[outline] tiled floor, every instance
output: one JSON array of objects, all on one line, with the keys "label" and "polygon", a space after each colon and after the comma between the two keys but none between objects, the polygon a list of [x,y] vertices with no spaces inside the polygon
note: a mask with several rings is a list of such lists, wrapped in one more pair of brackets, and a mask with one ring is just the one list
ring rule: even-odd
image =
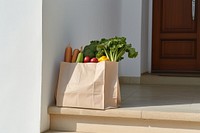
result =
[{"label": "tiled floor", "polygon": [[154,111],[181,112],[196,113],[200,113],[200,86],[184,86],[164,85],[121,85],[122,104],[121,109],[142,110]]}]

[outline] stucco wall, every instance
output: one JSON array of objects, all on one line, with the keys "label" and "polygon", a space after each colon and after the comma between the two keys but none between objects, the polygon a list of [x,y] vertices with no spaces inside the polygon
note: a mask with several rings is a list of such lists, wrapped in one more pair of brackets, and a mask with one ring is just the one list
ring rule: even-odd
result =
[{"label": "stucco wall", "polygon": [[[119,72],[120,76],[132,76],[139,77],[144,68],[141,67],[142,51],[142,37],[142,9],[143,5],[141,0],[57,0],[8,0],[0,2],[0,14],[1,18],[0,25],[0,61],[1,70],[0,79],[0,89],[1,87],[0,100],[1,111],[0,118],[0,131],[7,133],[19,132],[22,133],[32,133],[39,132],[40,120],[40,108],[41,110],[41,132],[49,128],[49,117],[47,113],[47,108],[49,105],[54,103],[54,94],[59,67],[59,62],[63,60],[64,49],[70,41],[72,48],[79,48],[94,39],[99,39],[103,37],[126,36],[128,42],[132,43],[135,48],[139,52],[139,56],[135,60],[127,59],[120,62]],[[43,22],[43,36],[42,33],[42,20]],[[41,85],[42,87],[42,100],[41,97]],[[42,11],[42,1],[43,3],[43,14]]]},{"label": "stucco wall", "polygon": [[63,61],[64,53],[66,47],[68,43],[71,43],[72,48],[79,48],[89,43],[89,41],[95,39],[99,39],[103,37],[107,37],[119,36],[120,30],[120,12],[121,8],[119,0],[57,0],[44,0],[43,3],[43,66],[42,103],[41,131],[48,129],[49,125],[49,117],[47,113],[47,109],[48,105],[54,103],[54,94],[56,86],[56,82],[58,77],[59,65],[60,62]]},{"label": "stucco wall", "polygon": [[0,26],[0,91],[1,89],[0,96],[0,133],[40,133],[40,124],[41,90],[41,80],[42,58],[42,0],[1,0],[0,3],[0,19],[1,17]]},{"label": "stucco wall", "polygon": [[132,59],[126,58],[120,62],[119,67],[119,75],[121,76],[136,77],[140,77],[141,71],[141,38],[142,30],[141,32],[142,24],[142,1],[140,0],[121,0],[121,27],[120,32],[121,36],[125,36],[127,38],[127,42],[131,43],[133,47],[137,48],[136,49],[139,53],[136,59]]},{"label": "stucco wall", "polygon": [[149,51],[148,50],[149,46],[148,48],[149,42],[148,44],[149,39],[148,41],[149,37],[148,39],[149,33],[149,27],[148,29],[149,25],[149,0],[142,0],[142,23],[141,32],[142,30],[141,35],[141,61],[140,59],[141,65],[141,73],[149,72],[148,71],[148,65],[149,61],[148,63],[149,57],[150,55],[148,53]]},{"label": "stucco wall", "polygon": [[[65,49],[68,43],[71,43],[72,48],[79,48],[87,44],[91,40],[95,39],[99,39],[103,37],[109,38],[115,36],[124,36],[127,38],[127,42],[131,43],[136,49],[139,53],[138,57],[135,59],[128,59],[126,54],[125,59],[119,63],[119,76],[140,77],[142,71],[146,71],[147,67],[147,55],[146,50],[147,52],[148,32],[148,23],[147,19],[148,15],[148,9],[147,0],[83,0],[43,0],[43,58],[42,99],[42,106],[41,129],[43,131],[49,128],[49,117],[47,113],[47,107],[52,104],[54,104],[54,94],[56,87],[57,77],[58,79],[59,64],[63,59]],[[140,65],[146,65],[143,67]]]}]

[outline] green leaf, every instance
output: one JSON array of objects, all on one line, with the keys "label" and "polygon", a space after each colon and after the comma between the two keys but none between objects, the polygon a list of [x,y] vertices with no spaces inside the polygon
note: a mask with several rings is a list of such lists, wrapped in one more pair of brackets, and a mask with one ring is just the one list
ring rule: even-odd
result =
[{"label": "green leaf", "polygon": [[[92,41],[90,42],[92,46],[94,45],[95,47],[95,51],[94,49],[97,58],[99,58],[104,55],[105,55],[112,61],[117,61],[117,62],[125,58],[123,57],[126,52],[128,53],[128,57],[131,58],[135,58],[138,54],[138,52],[136,52],[135,48],[132,47],[131,44],[127,44],[126,39],[125,37],[119,37],[115,36],[114,38],[108,38],[110,39],[102,38],[99,42],[98,40]],[[93,50],[93,47],[92,47],[89,49]]]}]

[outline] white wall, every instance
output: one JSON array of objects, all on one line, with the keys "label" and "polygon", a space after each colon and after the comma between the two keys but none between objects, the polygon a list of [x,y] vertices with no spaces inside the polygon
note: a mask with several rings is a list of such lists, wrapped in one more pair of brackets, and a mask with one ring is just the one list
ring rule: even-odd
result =
[{"label": "white wall", "polygon": [[149,0],[149,8],[148,23],[149,21],[148,30],[148,72],[151,73],[152,58],[152,23],[153,17],[152,19],[153,15],[152,12],[153,14],[153,0]]},{"label": "white wall", "polygon": [[148,33],[149,20],[148,22],[149,18],[149,0],[142,0],[142,23],[141,32],[142,30],[141,37],[141,61],[140,59],[141,63],[141,73],[149,72],[148,71],[148,58],[149,56],[148,51],[149,53],[148,48],[148,40],[149,42],[148,38],[149,32]]},{"label": "white wall", "polygon": [[139,54],[137,57],[138,58],[132,59],[126,58],[120,62],[119,71],[120,76],[139,77],[140,77],[141,73],[141,37],[142,31],[141,33],[142,23],[142,1],[140,0],[121,0],[121,36],[125,36],[127,38],[127,42],[131,43],[133,47],[135,47]]},{"label": "white wall", "polygon": [[[63,60],[64,49],[69,42],[71,43],[73,48],[77,48],[88,43],[91,39],[99,39],[103,37],[110,37],[122,35],[127,37],[127,41],[133,44],[133,45],[139,53],[139,55],[135,60],[126,59],[120,63],[120,76],[140,76],[141,70],[141,60],[142,28],[142,0],[83,0],[43,0],[43,48],[42,45],[41,25],[42,11],[42,0],[5,0],[7,1],[0,0],[0,15],[1,19],[0,24],[0,67],[1,65],[0,74],[0,86],[1,90],[0,97],[0,103],[1,109],[0,118],[0,128],[1,132],[10,133],[16,132],[19,133],[35,133],[39,132],[40,120],[40,105],[41,107],[42,114],[41,121],[41,132],[49,128],[49,117],[47,113],[47,106],[54,103],[54,93],[56,86],[56,81],[58,74],[59,66],[59,62]],[[42,79],[42,101],[41,98],[41,81]],[[41,74],[43,75],[41,79]]]},{"label": "white wall", "polygon": [[42,55],[42,0],[0,0],[0,42],[0,105],[0,133],[40,133],[40,127],[41,85],[41,77]]},{"label": "white wall", "polygon": [[[69,42],[73,48],[79,48],[87,44],[91,40],[95,39],[99,39],[103,37],[109,38],[115,36],[124,36],[127,38],[127,42],[132,44],[136,49],[139,53],[138,57],[135,59],[129,59],[126,54],[125,59],[120,62],[119,67],[119,76],[140,77],[142,71],[147,71],[147,56],[148,28],[148,6],[148,0],[83,0],[43,0],[43,62],[42,95],[42,107],[41,128],[41,132],[49,128],[49,117],[47,111],[48,106],[55,103],[54,94],[56,87],[59,69],[59,63],[63,60],[64,54],[64,50]],[[143,58],[143,62],[141,61]]]},{"label": "white wall", "polygon": [[43,3],[43,68],[42,101],[42,109],[41,128],[41,132],[49,128],[49,117],[47,113],[47,108],[49,105],[54,103],[54,94],[56,86],[56,81],[58,77],[59,63],[63,60],[65,48],[70,41],[72,48],[79,48],[89,43],[89,41],[95,39],[99,39],[103,37],[110,38],[108,37],[119,36],[120,30],[120,0],[44,0]]}]

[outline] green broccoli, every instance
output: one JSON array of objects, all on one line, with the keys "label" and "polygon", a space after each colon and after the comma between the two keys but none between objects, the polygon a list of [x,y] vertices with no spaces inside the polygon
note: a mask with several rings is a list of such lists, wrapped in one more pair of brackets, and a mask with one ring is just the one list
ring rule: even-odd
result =
[{"label": "green broccoli", "polygon": [[97,51],[96,46],[97,48],[97,44],[98,46],[100,42],[95,40],[96,41],[91,41],[90,44],[85,46],[83,52],[84,57],[87,56],[89,56],[91,58],[96,57]]}]

